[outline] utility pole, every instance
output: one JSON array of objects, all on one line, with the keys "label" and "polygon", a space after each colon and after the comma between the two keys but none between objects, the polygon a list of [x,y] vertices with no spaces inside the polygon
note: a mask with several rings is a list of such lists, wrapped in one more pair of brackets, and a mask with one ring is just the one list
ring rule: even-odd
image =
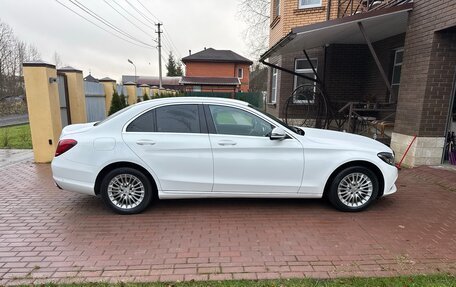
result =
[{"label": "utility pole", "polygon": [[158,34],[158,48],[159,66],[159,89],[158,94],[161,95],[162,83],[162,65],[161,58],[162,60],[161,53],[161,33],[163,33],[160,28],[162,24],[159,22],[155,25],[159,28],[158,29],[156,33]]}]

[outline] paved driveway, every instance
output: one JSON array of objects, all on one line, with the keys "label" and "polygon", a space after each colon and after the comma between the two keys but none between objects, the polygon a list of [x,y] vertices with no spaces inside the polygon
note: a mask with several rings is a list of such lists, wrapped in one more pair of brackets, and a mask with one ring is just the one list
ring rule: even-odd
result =
[{"label": "paved driveway", "polygon": [[53,281],[65,282],[98,281],[166,281],[181,280],[281,278],[298,277],[377,276],[418,273],[445,272],[456,273],[456,172],[425,168],[401,171],[397,194],[381,200],[368,211],[360,213],[342,213],[334,210],[325,202],[318,200],[178,200],[158,202],[144,214],[130,216],[115,215],[105,208],[100,200],[87,196],[58,190],[52,183],[49,165],[36,165],[29,163],[20,163],[1,169],[0,177],[0,284],[37,283]]}]

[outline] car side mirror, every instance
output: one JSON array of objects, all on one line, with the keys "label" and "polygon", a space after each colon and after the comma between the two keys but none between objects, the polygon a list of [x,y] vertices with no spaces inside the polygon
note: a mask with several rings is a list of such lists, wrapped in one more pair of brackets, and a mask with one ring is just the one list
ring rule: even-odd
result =
[{"label": "car side mirror", "polygon": [[287,135],[283,129],[278,127],[276,127],[271,131],[270,138],[272,140],[282,140],[286,138],[287,136]]}]

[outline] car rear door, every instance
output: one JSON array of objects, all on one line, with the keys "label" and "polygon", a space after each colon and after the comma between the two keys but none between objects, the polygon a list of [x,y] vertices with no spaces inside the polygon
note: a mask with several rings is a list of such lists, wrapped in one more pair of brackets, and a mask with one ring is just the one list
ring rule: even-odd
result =
[{"label": "car rear door", "polygon": [[270,140],[269,135],[274,125],[245,108],[211,104],[205,106],[214,160],[214,183],[213,192],[221,192],[245,194],[274,194],[297,193],[301,185],[304,166],[304,153],[301,143],[296,139],[292,137],[282,140]]},{"label": "car rear door", "polygon": [[126,125],[123,132],[123,139],[139,158],[144,161],[157,176],[163,191],[198,192],[211,192],[213,183],[213,164],[212,153],[202,105],[194,104],[173,104],[157,107],[143,113]]}]

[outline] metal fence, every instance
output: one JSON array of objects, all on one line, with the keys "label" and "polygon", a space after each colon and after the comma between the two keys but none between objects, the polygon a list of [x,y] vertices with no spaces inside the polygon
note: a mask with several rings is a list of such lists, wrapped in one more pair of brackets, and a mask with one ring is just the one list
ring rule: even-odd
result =
[{"label": "metal fence", "polygon": [[105,106],[105,95],[103,85],[99,83],[85,81],[84,86],[86,101],[86,106],[87,122],[101,121],[106,117]]}]

